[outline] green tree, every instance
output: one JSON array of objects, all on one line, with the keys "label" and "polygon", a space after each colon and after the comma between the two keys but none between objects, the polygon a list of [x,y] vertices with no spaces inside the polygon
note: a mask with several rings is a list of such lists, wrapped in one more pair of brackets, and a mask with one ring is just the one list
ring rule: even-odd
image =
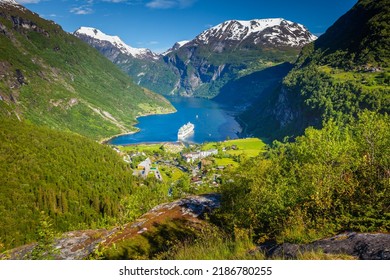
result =
[{"label": "green tree", "polygon": [[29,255],[27,255],[27,259],[36,260],[51,260],[56,258],[58,254],[58,250],[54,249],[55,237],[56,236],[50,217],[42,211],[40,214],[40,220],[38,229],[37,234],[37,243]]}]

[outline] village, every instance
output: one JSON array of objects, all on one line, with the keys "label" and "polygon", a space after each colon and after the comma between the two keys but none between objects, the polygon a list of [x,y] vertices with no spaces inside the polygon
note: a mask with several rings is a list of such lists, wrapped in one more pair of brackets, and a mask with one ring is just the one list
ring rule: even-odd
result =
[{"label": "village", "polygon": [[133,175],[142,179],[154,179],[173,186],[179,182],[188,186],[193,191],[218,188],[223,178],[223,174],[225,170],[235,168],[242,159],[256,156],[264,149],[264,144],[258,139],[252,137],[247,139],[240,139],[214,143],[209,143],[201,145],[193,144],[186,146],[180,142],[172,143],[168,143],[148,144],[113,147],[123,158],[124,162],[130,166]]}]

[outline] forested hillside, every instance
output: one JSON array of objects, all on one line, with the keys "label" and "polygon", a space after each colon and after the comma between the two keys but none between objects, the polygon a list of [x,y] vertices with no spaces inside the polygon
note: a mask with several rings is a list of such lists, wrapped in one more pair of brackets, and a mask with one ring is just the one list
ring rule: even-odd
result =
[{"label": "forested hillside", "polygon": [[[53,229],[57,232],[62,232],[77,229],[102,227],[116,224],[131,219],[140,215],[145,211],[167,199],[166,190],[160,189],[160,184],[156,182],[149,186],[149,182],[144,182],[141,188],[129,168],[118,154],[109,147],[102,145],[73,133],[58,132],[45,128],[5,118],[0,118],[0,217],[0,244],[7,249],[33,241],[37,239],[40,228],[41,210],[53,223]],[[122,200],[132,198],[132,205],[125,210]]]},{"label": "forested hillside", "polygon": [[14,115],[21,119],[27,119],[34,123],[61,130],[72,131],[95,139],[99,139],[134,130],[135,117],[147,114],[171,112],[173,108],[166,99],[134,84],[129,77],[94,49],[72,35],[64,32],[60,26],[51,21],[44,20],[22,6],[5,2],[0,2],[0,114],[5,116]]},{"label": "forested hillside", "polygon": [[390,112],[390,76],[389,71],[390,27],[388,23],[390,11],[388,0],[381,0],[377,1],[360,1],[314,42],[304,47],[293,69],[284,79],[281,85],[266,95],[240,116],[248,126],[248,130],[258,136],[276,138],[300,135],[308,125],[320,127],[323,121],[331,118],[342,119],[346,121],[356,117],[358,113],[365,109],[381,112]]},{"label": "forested hillside", "polygon": [[347,125],[333,120],[327,122],[321,130],[308,128],[303,136],[298,137],[294,143],[284,143],[276,142],[264,156],[248,161],[236,172],[226,178],[227,182],[222,188],[222,208],[218,216],[218,222],[231,230],[235,227],[253,230],[257,241],[275,240],[279,242],[288,242],[299,243],[311,241],[344,231],[373,232],[388,232],[390,227],[390,120],[388,116],[366,111],[359,114],[358,118]]}]

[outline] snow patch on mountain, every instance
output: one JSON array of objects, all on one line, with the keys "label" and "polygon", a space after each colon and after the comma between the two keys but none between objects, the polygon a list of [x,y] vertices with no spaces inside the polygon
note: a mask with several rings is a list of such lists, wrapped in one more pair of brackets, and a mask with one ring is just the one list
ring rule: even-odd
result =
[{"label": "snow patch on mountain", "polygon": [[12,0],[0,0],[0,4],[4,3],[14,5],[19,5],[16,1]]},{"label": "snow patch on mountain", "polygon": [[259,43],[263,40],[276,44],[294,46],[300,46],[308,43],[318,38],[310,33],[303,25],[286,20],[282,18],[271,18],[269,19],[256,19],[247,21],[239,20],[232,20],[226,21],[211,28],[206,30],[196,37],[197,41],[203,44],[209,44],[211,40],[224,41],[228,40],[233,41],[243,41],[251,37],[252,37],[255,44]]},{"label": "snow patch on mountain", "polygon": [[179,47],[179,48],[183,46],[189,42],[189,40],[182,40],[184,41],[180,41],[176,43]]},{"label": "snow patch on mountain", "polygon": [[177,50],[185,45],[191,41],[188,40],[182,40],[184,41],[179,41],[174,44],[171,48],[161,54],[164,56],[168,54],[173,51]]},{"label": "snow patch on mountain", "polygon": [[114,36],[108,35],[97,29],[92,27],[81,27],[73,34],[77,36],[84,35],[99,41],[103,41],[111,43],[115,47],[120,50],[123,54],[132,56],[136,58],[152,57],[154,59],[158,59],[159,55],[146,48],[134,48],[124,43],[118,36]]}]

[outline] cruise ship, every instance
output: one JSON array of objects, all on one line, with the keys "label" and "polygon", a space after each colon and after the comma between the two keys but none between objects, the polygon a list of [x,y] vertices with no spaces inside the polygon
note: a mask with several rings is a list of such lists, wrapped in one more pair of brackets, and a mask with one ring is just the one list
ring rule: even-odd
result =
[{"label": "cruise ship", "polygon": [[190,135],[190,134],[194,132],[194,124],[193,124],[189,122],[188,123],[184,125],[181,127],[180,128],[178,132],[178,139],[184,139]]}]

